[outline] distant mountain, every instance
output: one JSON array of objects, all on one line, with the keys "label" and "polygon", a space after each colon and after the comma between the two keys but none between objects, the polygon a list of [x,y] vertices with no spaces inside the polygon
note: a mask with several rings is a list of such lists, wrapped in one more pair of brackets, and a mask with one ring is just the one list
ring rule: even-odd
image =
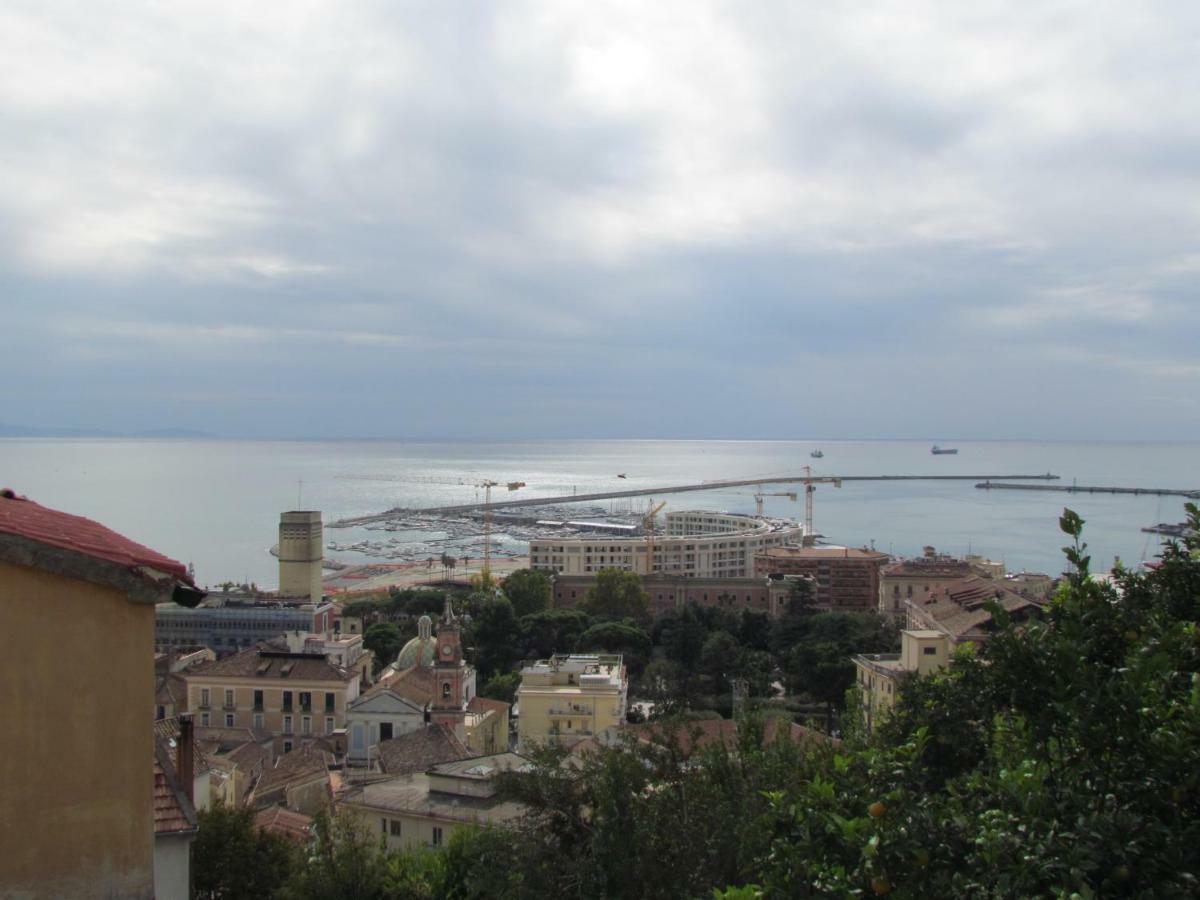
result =
[{"label": "distant mountain", "polygon": [[138,431],[115,431],[96,429],[26,426],[0,423],[0,437],[48,438],[210,438],[214,435],[195,429],[175,428],[167,428]]}]

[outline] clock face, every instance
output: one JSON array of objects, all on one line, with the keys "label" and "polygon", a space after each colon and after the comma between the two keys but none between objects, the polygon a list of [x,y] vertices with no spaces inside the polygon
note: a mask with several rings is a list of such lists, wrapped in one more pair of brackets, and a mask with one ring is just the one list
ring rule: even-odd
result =
[{"label": "clock face", "polygon": [[441,648],[441,652],[444,657],[450,657],[453,651],[451,645],[447,644],[443,644]]}]

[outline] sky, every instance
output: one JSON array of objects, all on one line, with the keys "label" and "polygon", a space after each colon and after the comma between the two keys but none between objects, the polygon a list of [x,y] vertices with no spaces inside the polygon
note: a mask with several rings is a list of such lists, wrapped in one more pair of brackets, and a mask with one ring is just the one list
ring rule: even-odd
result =
[{"label": "sky", "polygon": [[9,2],[0,7],[0,308],[3,324],[0,423],[122,431],[187,428],[230,437],[451,439],[606,438],[1200,439],[1200,5],[1193,2],[677,2],[423,4],[400,2]]}]

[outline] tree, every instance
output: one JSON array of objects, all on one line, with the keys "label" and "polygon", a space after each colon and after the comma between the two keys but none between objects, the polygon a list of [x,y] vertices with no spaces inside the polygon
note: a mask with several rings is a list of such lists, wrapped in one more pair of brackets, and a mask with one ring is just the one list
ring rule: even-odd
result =
[{"label": "tree", "polygon": [[204,900],[249,900],[271,896],[301,859],[299,848],[288,839],[276,833],[258,830],[254,824],[254,811],[250,809],[235,809],[219,803],[208,810],[198,811],[198,833],[192,847],[193,859],[192,868],[195,896]]},{"label": "tree", "polygon": [[501,589],[510,601],[518,617],[529,615],[549,609],[552,599],[552,590],[550,578],[545,571],[531,569],[521,569],[513,572],[505,578]]},{"label": "tree", "polygon": [[388,664],[396,658],[403,644],[403,636],[398,626],[390,622],[380,622],[368,627],[364,634],[363,641],[364,648],[373,652],[376,671]]},{"label": "tree", "polygon": [[279,895],[286,900],[384,900],[389,896],[387,880],[389,875],[388,861],[380,841],[359,815],[348,810],[342,810],[333,814],[321,812],[313,823],[314,849],[306,864],[296,870]]},{"label": "tree", "polygon": [[471,624],[471,629],[476,649],[475,664],[480,679],[488,679],[494,674],[506,674],[519,657],[518,641],[520,633],[520,627],[510,602],[502,597],[482,600]]},{"label": "tree", "polygon": [[573,609],[548,609],[540,612],[520,618],[521,637],[525,658],[546,658],[555,653],[569,651],[577,645],[579,636],[592,625],[590,617],[582,611]]},{"label": "tree", "polygon": [[652,644],[649,635],[639,627],[627,622],[601,622],[591,627],[580,636],[576,649],[585,652],[600,650],[612,653],[622,653],[630,674],[636,677],[643,669],[651,654]]},{"label": "tree", "polygon": [[717,694],[727,693],[730,689],[729,678],[738,675],[738,657],[741,649],[735,638],[726,631],[715,631],[705,640],[701,652],[700,665],[711,692]]},{"label": "tree", "polygon": [[638,622],[648,622],[650,618],[648,594],[643,590],[641,578],[637,573],[613,568],[598,571],[594,584],[588,591],[579,607],[594,618],[617,619],[632,619]]},{"label": "tree", "polygon": [[519,673],[509,672],[510,673],[495,674],[487,681],[479,692],[480,696],[487,698],[503,701],[511,704],[515,702],[516,693],[520,685],[521,677]]}]

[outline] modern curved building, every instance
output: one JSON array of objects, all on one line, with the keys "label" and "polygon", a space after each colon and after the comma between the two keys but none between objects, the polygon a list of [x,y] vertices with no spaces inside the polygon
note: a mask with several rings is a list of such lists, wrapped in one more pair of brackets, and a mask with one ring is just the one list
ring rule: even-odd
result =
[{"label": "modern curved building", "polygon": [[740,578],[754,575],[754,556],[770,548],[802,543],[803,528],[793,521],[745,515],[699,510],[685,510],[667,513],[665,535],[630,537],[594,535],[537,539],[530,542],[530,567],[565,575],[587,575],[609,568],[629,570],[644,575],[658,573],[682,576]]}]

